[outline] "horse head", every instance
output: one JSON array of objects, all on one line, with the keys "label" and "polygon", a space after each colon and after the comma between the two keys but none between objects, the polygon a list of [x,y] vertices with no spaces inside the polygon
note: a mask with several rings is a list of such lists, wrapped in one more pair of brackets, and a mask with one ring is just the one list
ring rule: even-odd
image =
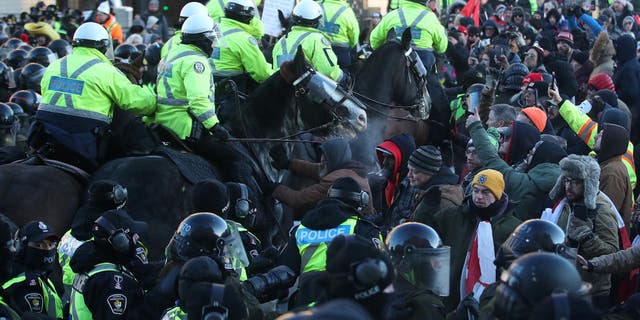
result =
[{"label": "horse head", "polygon": [[330,78],[318,72],[307,63],[302,49],[299,45],[294,59],[289,66],[283,65],[281,69],[284,79],[293,85],[296,99],[301,105],[300,115],[306,127],[330,126],[329,134],[334,135],[352,137],[366,130],[367,126],[366,106]]}]

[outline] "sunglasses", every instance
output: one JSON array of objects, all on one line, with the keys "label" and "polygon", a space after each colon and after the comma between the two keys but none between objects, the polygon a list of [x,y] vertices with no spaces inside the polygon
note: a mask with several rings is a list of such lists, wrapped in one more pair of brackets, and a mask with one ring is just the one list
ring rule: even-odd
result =
[{"label": "sunglasses", "polygon": [[516,14],[512,16],[516,17],[523,17],[523,15],[519,14]]}]

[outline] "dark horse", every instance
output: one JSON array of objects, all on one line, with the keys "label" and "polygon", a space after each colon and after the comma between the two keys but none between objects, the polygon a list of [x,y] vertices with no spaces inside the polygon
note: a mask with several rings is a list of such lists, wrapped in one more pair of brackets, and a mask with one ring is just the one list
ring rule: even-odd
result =
[{"label": "dark horse", "polygon": [[420,71],[417,54],[411,47],[411,34],[409,29],[405,30],[399,42],[393,29],[387,35],[387,41],[372,53],[370,57],[364,61],[355,76],[355,82],[353,88],[354,95],[358,97],[368,105],[367,113],[369,118],[369,130],[357,140],[366,142],[353,144],[356,148],[364,146],[368,149],[353,154],[373,155],[373,145],[400,132],[404,132],[412,134],[416,140],[416,145],[433,144],[438,145],[450,135],[447,123],[450,115],[446,96],[436,77],[428,73],[424,75],[424,71]]}]

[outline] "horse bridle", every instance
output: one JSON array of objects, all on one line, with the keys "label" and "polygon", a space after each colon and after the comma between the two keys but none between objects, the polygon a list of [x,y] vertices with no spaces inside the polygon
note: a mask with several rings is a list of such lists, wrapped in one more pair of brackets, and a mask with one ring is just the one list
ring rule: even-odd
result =
[{"label": "horse bridle", "polygon": [[403,54],[406,60],[406,63],[410,70],[411,75],[417,83],[417,91],[415,103],[411,105],[397,105],[385,103],[371,98],[352,90],[350,92],[359,98],[380,106],[390,109],[401,109],[409,111],[411,113],[404,117],[392,116],[381,110],[370,105],[369,109],[383,116],[394,120],[409,121],[417,122],[421,120],[428,120],[430,111],[427,105],[426,100],[428,93],[425,89],[427,78],[427,70],[415,50],[411,46]]}]

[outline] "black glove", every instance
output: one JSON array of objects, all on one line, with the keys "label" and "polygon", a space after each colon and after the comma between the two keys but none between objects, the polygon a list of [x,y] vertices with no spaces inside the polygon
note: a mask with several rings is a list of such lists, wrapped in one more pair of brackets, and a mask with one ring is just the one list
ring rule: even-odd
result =
[{"label": "black glove", "polygon": [[166,297],[178,297],[178,283],[181,267],[176,266],[166,274],[162,279],[160,279],[156,287],[158,293]]},{"label": "black glove", "polygon": [[268,181],[264,181],[266,182],[261,186],[262,188],[263,194],[268,196],[269,195],[273,194],[274,191],[280,183]]},{"label": "black glove", "polygon": [[439,187],[438,186],[434,186],[430,188],[424,193],[423,200],[422,200],[427,206],[435,208],[439,207],[441,200],[441,191]]},{"label": "black glove", "polygon": [[273,160],[270,164],[276,169],[281,170],[285,170],[289,168],[290,160],[289,160],[285,149],[283,145],[278,145],[273,147],[270,151],[270,155]]},{"label": "black glove", "polygon": [[479,318],[480,312],[479,305],[478,301],[474,297],[472,292],[460,302],[455,311],[455,319],[467,319],[470,313],[475,319]]},{"label": "black glove", "polygon": [[227,129],[223,126],[220,124],[216,124],[210,129],[209,130],[215,140],[225,142],[223,141],[228,141],[230,137],[230,135]]},{"label": "black glove", "polygon": [[280,291],[280,289],[287,289],[293,285],[297,277],[294,271],[287,266],[283,265],[276,267],[265,273],[250,278],[246,281],[243,284],[248,291],[262,302],[272,300],[271,297],[273,293]]},{"label": "black glove", "polygon": [[264,249],[261,253],[256,256],[251,258],[251,263],[249,267],[253,273],[261,272],[274,265],[279,253],[277,249],[273,246],[269,246],[268,248]]}]

